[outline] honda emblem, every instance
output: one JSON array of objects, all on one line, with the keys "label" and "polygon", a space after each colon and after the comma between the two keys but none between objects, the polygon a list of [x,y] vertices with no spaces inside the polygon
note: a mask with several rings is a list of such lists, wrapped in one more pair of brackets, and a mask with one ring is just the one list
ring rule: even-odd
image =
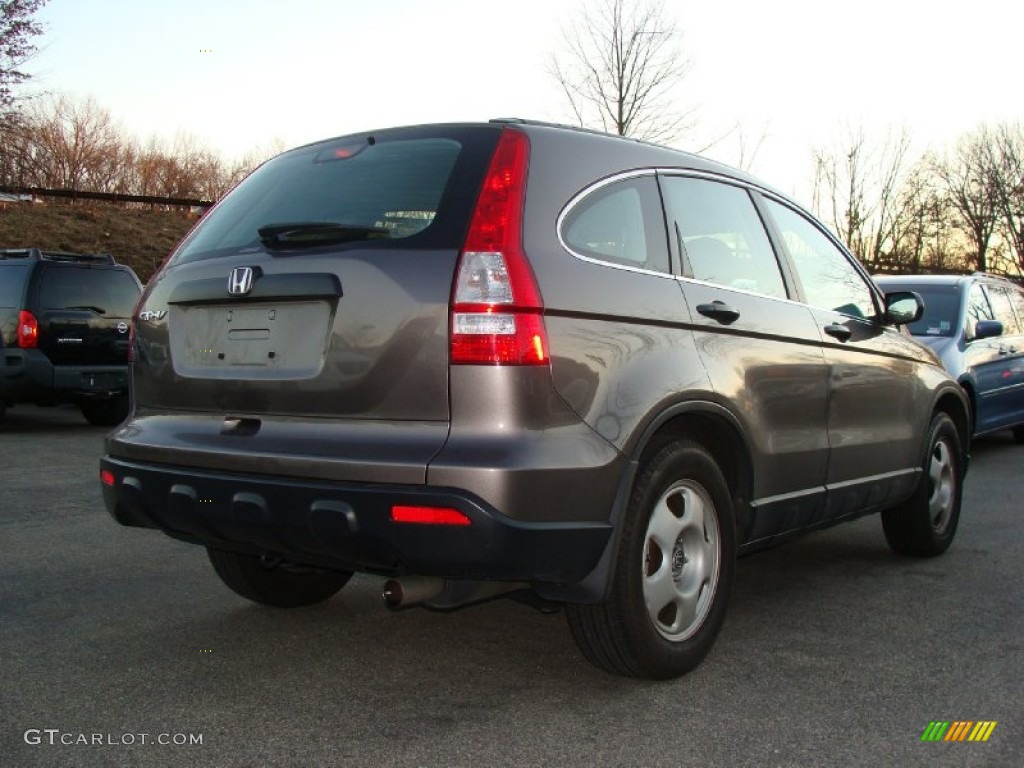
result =
[{"label": "honda emblem", "polygon": [[234,295],[246,295],[251,291],[254,279],[254,271],[252,267],[236,267],[229,272],[228,281],[228,293]]}]

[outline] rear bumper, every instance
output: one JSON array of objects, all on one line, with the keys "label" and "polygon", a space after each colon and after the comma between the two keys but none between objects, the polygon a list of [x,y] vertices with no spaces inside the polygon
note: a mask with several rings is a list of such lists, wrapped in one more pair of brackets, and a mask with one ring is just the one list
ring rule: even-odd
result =
[{"label": "rear bumper", "polygon": [[55,366],[45,354],[38,350],[4,349],[0,358],[0,396],[10,401],[78,401],[127,393],[129,384],[128,365],[111,365],[89,366],[79,365]]},{"label": "rear bumper", "polygon": [[[612,527],[606,521],[524,522],[507,517],[476,496],[460,489],[417,485],[341,483],[200,470],[117,459],[106,455],[101,461],[101,470],[112,473],[113,483],[103,485],[104,500],[110,514],[122,525],[157,528],[176,538],[211,547],[279,556],[294,562],[392,575],[413,574],[453,579],[481,579],[571,584],[581,580],[595,567],[609,539]],[[394,523],[389,517],[394,504],[453,507],[469,517],[471,525],[449,526]]]}]

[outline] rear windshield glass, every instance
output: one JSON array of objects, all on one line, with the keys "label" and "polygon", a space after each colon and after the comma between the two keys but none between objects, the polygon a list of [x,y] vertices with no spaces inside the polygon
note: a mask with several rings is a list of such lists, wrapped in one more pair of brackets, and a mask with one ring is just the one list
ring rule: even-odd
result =
[{"label": "rear windshield glass", "polygon": [[29,269],[28,265],[0,265],[0,307],[9,308],[20,308],[22,301],[24,283],[28,274]]},{"label": "rear windshield glass", "polygon": [[40,283],[39,304],[45,309],[88,311],[110,318],[129,318],[140,295],[139,287],[129,274],[120,270],[50,266],[44,272]]},{"label": "rear windshield glass", "polygon": [[922,297],[925,307],[921,319],[907,326],[914,336],[952,337],[956,334],[960,309],[960,291],[954,287],[895,286],[887,284],[882,289],[887,291],[900,290],[911,290],[916,292]]},{"label": "rear windshield glass", "polygon": [[[456,244],[455,236],[466,229],[452,226],[449,198],[476,175],[475,197],[485,164],[476,141],[467,153],[466,140],[473,138],[452,130],[451,135],[404,137],[401,133],[347,137],[300,148],[273,159],[251,174],[201,222],[175,255],[171,265],[245,251],[289,252],[297,248],[339,247],[356,242],[361,247],[439,247]],[[492,149],[497,131],[488,131],[488,144]]]}]

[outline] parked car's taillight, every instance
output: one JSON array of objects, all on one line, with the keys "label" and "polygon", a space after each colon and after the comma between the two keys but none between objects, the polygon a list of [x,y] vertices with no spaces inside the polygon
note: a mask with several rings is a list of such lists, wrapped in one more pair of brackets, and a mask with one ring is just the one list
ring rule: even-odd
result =
[{"label": "parked car's taillight", "polygon": [[481,190],[462,252],[453,289],[451,309],[451,341],[450,356],[452,364],[542,365],[548,362],[549,354],[540,293],[521,244],[523,202],[529,154],[528,138],[522,132],[506,129],[501,136]]},{"label": "parked car's taillight", "polygon": [[37,348],[38,344],[38,322],[35,316],[29,311],[23,310],[19,312],[17,334],[17,346],[23,349]]}]

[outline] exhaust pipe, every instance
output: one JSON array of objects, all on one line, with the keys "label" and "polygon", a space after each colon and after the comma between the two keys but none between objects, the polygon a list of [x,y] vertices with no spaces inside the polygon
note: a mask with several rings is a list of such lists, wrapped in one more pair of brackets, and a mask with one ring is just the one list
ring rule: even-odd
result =
[{"label": "exhaust pipe", "polygon": [[529,584],[497,581],[449,580],[418,576],[412,576],[399,579],[390,579],[385,582],[383,596],[386,606],[392,610],[399,610],[421,605],[434,610],[447,611],[499,597],[528,588]]},{"label": "exhaust pipe", "polygon": [[399,610],[416,606],[426,602],[439,596],[445,588],[445,583],[443,579],[423,577],[410,577],[403,579],[389,579],[384,583],[383,598],[388,608],[392,610]]}]

